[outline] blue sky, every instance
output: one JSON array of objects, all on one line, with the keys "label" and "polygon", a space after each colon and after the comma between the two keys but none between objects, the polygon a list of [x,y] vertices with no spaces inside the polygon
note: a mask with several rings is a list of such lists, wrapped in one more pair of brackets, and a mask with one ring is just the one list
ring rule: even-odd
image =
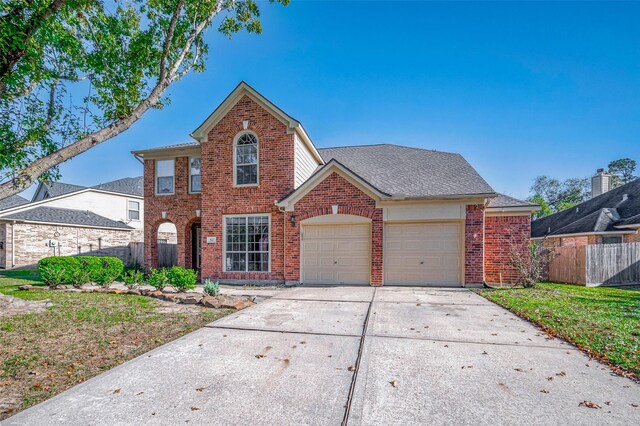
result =
[{"label": "blue sky", "polygon": [[294,1],[287,7],[261,2],[263,35],[239,34],[230,41],[212,30],[208,34],[210,52],[205,73],[190,75],[170,88],[171,104],[160,111],[151,111],[125,133],[62,165],[63,182],[89,185],[128,176],[142,175],[142,166],[128,153],[132,150],[189,141],[189,135],[242,79],[303,123],[317,147],[386,143],[393,143],[461,153],[497,191],[519,197],[527,196],[534,176],[546,174],[562,178],[589,175],[612,160],[623,157],[640,158],[640,3],[469,3]]}]

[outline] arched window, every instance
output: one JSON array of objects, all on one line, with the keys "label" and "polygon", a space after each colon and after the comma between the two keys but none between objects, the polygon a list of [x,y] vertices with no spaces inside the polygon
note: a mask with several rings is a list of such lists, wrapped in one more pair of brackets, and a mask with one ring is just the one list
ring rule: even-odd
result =
[{"label": "arched window", "polygon": [[258,139],[253,133],[243,133],[236,138],[234,146],[234,177],[235,185],[239,186],[248,185],[258,185]]}]

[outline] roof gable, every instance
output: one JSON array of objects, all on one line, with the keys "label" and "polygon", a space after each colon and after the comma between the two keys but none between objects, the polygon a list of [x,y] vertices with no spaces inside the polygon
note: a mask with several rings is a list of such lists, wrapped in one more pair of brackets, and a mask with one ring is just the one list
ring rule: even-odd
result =
[{"label": "roof gable", "polygon": [[247,96],[263,108],[268,111],[276,118],[286,125],[289,131],[298,133],[302,140],[308,147],[314,156],[320,162],[324,161],[313,144],[300,122],[289,115],[242,80],[238,85],[194,132],[190,135],[201,143],[207,141],[208,134],[223,117],[245,96]]},{"label": "roof gable", "polygon": [[18,195],[13,195],[0,200],[0,211],[8,209],[27,204],[30,202],[26,199]]},{"label": "roof gable", "polygon": [[387,199],[391,196],[381,191],[359,176],[337,160],[332,159],[322,167],[300,186],[276,204],[291,210],[292,206],[306,195],[325,179],[333,173],[336,173],[344,178],[363,192],[375,200]]}]

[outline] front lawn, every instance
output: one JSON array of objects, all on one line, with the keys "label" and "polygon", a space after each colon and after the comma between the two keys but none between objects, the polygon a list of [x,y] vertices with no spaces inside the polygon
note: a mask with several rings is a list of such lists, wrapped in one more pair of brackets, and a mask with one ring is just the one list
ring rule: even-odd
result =
[{"label": "front lawn", "polygon": [[592,288],[563,284],[543,283],[532,289],[514,288],[492,290],[488,289],[478,290],[479,294],[492,301],[537,324],[549,332],[570,342],[606,363],[640,380],[640,291],[600,287]]},{"label": "front lawn", "polygon": [[210,309],[193,305],[178,305],[141,296],[116,294],[72,293],[57,291],[19,291],[18,286],[26,284],[41,285],[37,271],[1,271],[0,276],[0,293],[28,300],[49,300],[54,304],[43,312],[10,316],[0,315],[0,420],[63,391],[72,386],[169,341],[177,338],[225,315],[231,311]]}]

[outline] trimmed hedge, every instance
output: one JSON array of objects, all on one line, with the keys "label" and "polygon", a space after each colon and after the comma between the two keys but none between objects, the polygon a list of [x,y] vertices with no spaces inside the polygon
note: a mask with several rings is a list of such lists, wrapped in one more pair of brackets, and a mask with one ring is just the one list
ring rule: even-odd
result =
[{"label": "trimmed hedge", "polygon": [[75,257],[57,256],[41,259],[38,263],[38,268],[42,278],[48,285],[65,284],[69,284],[77,286],[90,282],[102,285],[107,285],[112,283],[122,274],[124,267],[123,262],[119,259],[115,257],[105,256],[79,256]]}]

